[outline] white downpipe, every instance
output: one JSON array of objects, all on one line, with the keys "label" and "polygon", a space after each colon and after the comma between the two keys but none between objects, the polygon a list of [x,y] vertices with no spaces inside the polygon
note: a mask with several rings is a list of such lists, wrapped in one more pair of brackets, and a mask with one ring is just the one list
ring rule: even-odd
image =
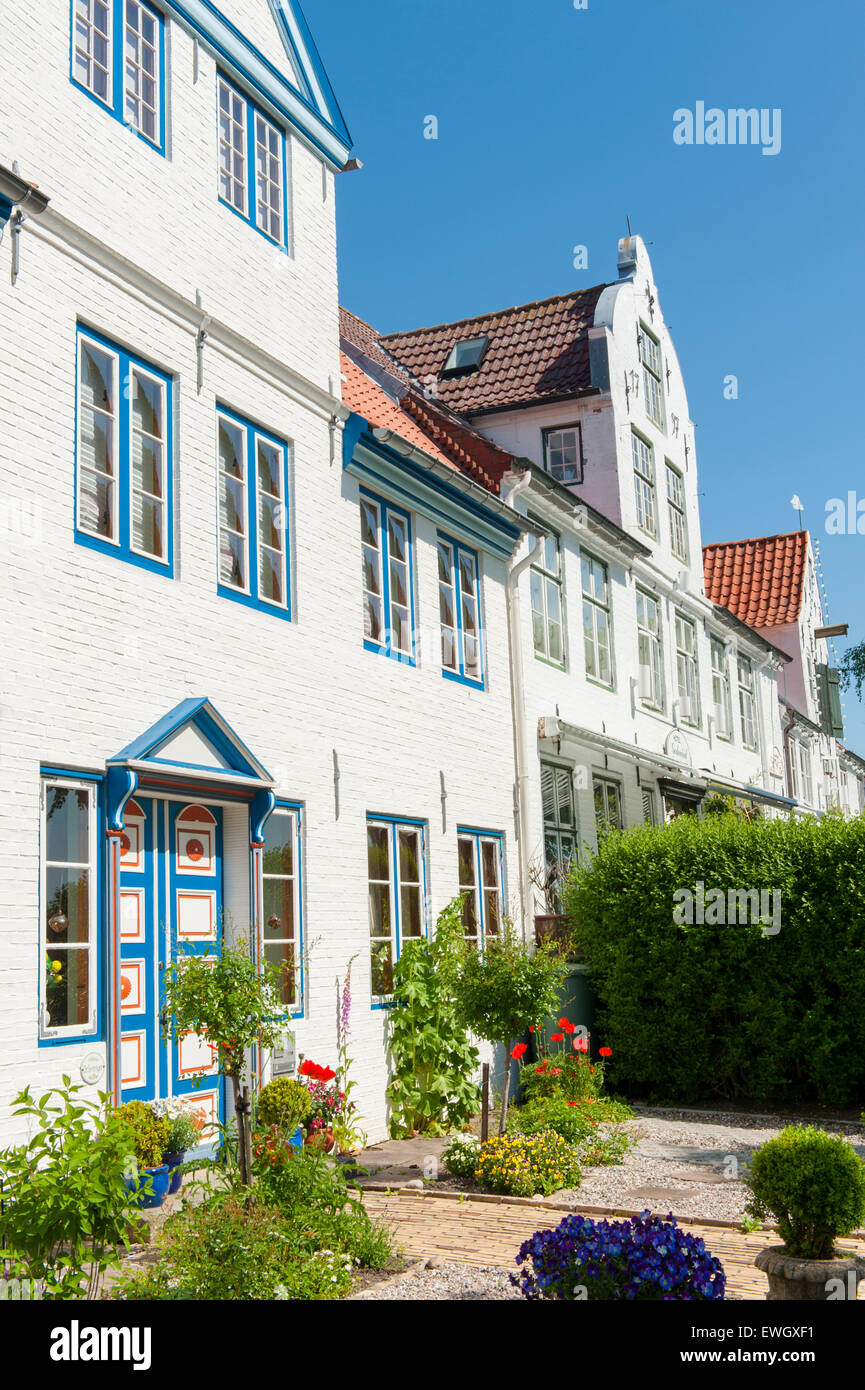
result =
[{"label": "white downpipe", "polygon": [[[516,794],[518,821],[518,854],[521,919],[520,927],[523,940],[528,943],[534,938],[531,917],[531,890],[529,868],[529,757],[525,703],[525,690],[520,612],[519,583],[522,574],[535,558],[538,545],[538,535],[532,532],[530,553],[518,560],[512,558],[509,563],[506,585],[506,601],[509,642]],[[502,493],[506,505],[513,506],[513,498],[530,486],[531,474],[527,471]]]}]

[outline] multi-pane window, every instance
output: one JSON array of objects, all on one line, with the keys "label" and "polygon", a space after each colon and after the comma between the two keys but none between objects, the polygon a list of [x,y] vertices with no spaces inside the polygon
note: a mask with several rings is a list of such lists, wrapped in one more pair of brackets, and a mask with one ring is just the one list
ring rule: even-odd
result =
[{"label": "multi-pane window", "polygon": [[139,0],[73,0],[72,77],[75,82],[111,110],[116,117],[158,150],[164,151],[164,113],[165,65],[164,18],[157,10]]},{"label": "multi-pane window", "polygon": [[671,543],[671,548],[674,556],[686,563],[688,562],[688,547],[683,476],[670,464],[666,462],[666,484]]},{"label": "multi-pane window", "polygon": [[267,432],[220,406],[217,417],[217,460],[219,533],[218,592],[225,596],[290,617],[288,550],[288,445]]},{"label": "multi-pane window", "polygon": [[479,567],[476,553],[460,544],[438,535],[438,573],[443,675],[452,679],[458,679],[480,687],[483,683],[479,590]]},{"label": "multi-pane window", "polygon": [[544,888],[548,904],[561,911],[561,888],[577,853],[577,822],[572,769],[541,762],[541,790],[543,817],[545,876]]},{"label": "multi-pane window", "polygon": [[658,601],[646,592],[638,589],[636,594],[638,637],[639,693],[642,704],[661,711],[665,705],[664,692],[660,607]]},{"label": "multi-pane window", "polygon": [[584,647],[587,677],[609,686],[613,683],[610,625],[611,621],[609,584],[607,567],[589,555],[583,554],[581,559]]},{"label": "multi-pane window", "polygon": [[373,1003],[381,1002],[393,993],[393,968],[404,940],[421,937],[425,932],[424,851],[424,825],[385,818],[369,818],[367,825],[370,960]]},{"label": "multi-pane window", "polygon": [[409,514],[380,499],[362,491],[360,505],[364,616],[364,645],[369,650],[376,651],[398,660],[414,664],[411,538]]},{"label": "multi-pane window", "polygon": [[632,431],[632,453],[634,473],[637,525],[653,537],[657,536],[653,450],[650,444],[639,435]]},{"label": "multi-pane window", "polygon": [[712,694],[716,737],[725,740],[732,740],[733,730],[731,689],[729,667],[725,646],[719,639],[711,638]]},{"label": "multi-pane window", "polygon": [[538,558],[531,568],[530,584],[534,648],[536,655],[559,665],[565,664],[563,617],[563,585],[561,569],[561,556],[558,538],[553,535],[547,535],[536,545]]},{"label": "multi-pane window", "polygon": [[266,842],[263,854],[263,898],[262,921],[263,953],[265,962],[281,970],[282,1000],[286,1007],[295,1012],[301,1010],[303,992],[300,896],[299,833],[299,809],[279,806],[268,819],[266,827]]},{"label": "multi-pane window", "polygon": [[696,626],[693,621],[680,613],[675,614],[677,686],[680,719],[689,725],[699,726],[701,722],[701,705],[700,701]]},{"label": "multi-pane window", "polygon": [[96,934],[97,884],[96,793],[94,785],[64,780],[46,780],[42,785],[40,970],[41,1008],[40,1035],[44,1038],[72,1037],[96,1032],[97,983]]},{"label": "multi-pane window", "polygon": [[217,82],[219,174],[219,198],[276,245],[285,246],[287,241],[286,178],[287,169],[285,132],[276,125],[223,76],[218,73]]},{"label": "multi-pane window", "polygon": [[503,912],[502,879],[502,840],[500,834],[460,829],[458,833],[458,871],[459,893],[464,896],[462,918],[467,943],[476,949],[482,949],[487,938],[500,936]]},{"label": "multi-pane window", "polygon": [[647,415],[659,428],[663,429],[662,365],[660,347],[658,341],[642,324],[639,333],[645,398]]},{"label": "multi-pane window", "polygon": [[749,659],[740,656],[737,663],[740,717],[742,740],[745,747],[752,750],[756,750],[758,743],[755,688],[755,680],[752,663]]},{"label": "multi-pane window", "polygon": [[653,826],[658,823],[657,818],[656,798],[653,790],[643,790],[641,799],[642,801],[642,808],[643,824]]},{"label": "multi-pane window", "polygon": [[574,425],[543,430],[544,468],[555,479],[564,483],[578,483],[582,481],[582,458],[580,425]]},{"label": "multi-pane window", "polygon": [[78,330],[76,540],[160,572],[172,572],[172,467],[171,382],[165,374],[87,330]]},{"label": "multi-pane window", "polygon": [[619,783],[611,779],[595,777],[593,781],[594,805],[597,830],[599,838],[611,832],[623,829],[623,816],[621,800],[621,788]]},{"label": "multi-pane window", "polygon": [[814,805],[814,784],[810,749],[802,742],[792,744],[794,758],[798,750],[799,767],[801,775],[802,798],[806,805]]}]

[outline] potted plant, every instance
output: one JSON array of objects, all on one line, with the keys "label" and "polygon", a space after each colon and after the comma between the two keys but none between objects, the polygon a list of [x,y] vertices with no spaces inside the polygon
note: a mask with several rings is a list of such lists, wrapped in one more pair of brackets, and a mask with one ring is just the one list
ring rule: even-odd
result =
[{"label": "potted plant", "polygon": [[744,1182],[752,1195],[747,1214],[762,1220],[773,1215],[784,1244],[764,1248],[755,1259],[756,1266],[768,1275],[770,1300],[822,1301],[834,1299],[855,1299],[859,1282],[865,1279],[865,1259],[835,1248],[836,1237],[850,1234],[865,1220],[865,1165],[848,1142],[814,1127],[790,1126],[758,1149]]},{"label": "potted plant", "polygon": [[259,1129],[278,1130],[290,1145],[299,1148],[303,1145],[303,1125],[309,1116],[312,1108],[312,1101],[308,1090],[300,1081],[280,1075],[267,1083],[259,1093],[256,1106],[256,1118]]},{"label": "potted plant", "polygon": [[203,1117],[176,1099],[152,1102],[151,1108],[155,1115],[165,1120],[168,1126],[168,1134],[161,1160],[169,1170],[168,1195],[174,1195],[179,1191],[182,1181],[182,1166],[188,1150],[197,1146],[204,1124]]},{"label": "potted plant", "polygon": [[169,1181],[169,1169],[162,1159],[169,1133],[169,1126],[167,1120],[155,1114],[150,1105],[137,1101],[122,1105],[113,1112],[113,1122],[125,1140],[132,1170],[127,1172],[125,1181],[138,1206],[144,1208],[161,1207],[168,1191]]},{"label": "potted plant", "polygon": [[336,1086],[331,1084],[336,1078],[335,1070],[305,1059],[298,1070],[304,1079],[310,1102],[310,1106],[305,1145],[329,1153],[334,1146],[335,1138],[333,1123],[339,1116],[346,1103],[345,1094]]}]

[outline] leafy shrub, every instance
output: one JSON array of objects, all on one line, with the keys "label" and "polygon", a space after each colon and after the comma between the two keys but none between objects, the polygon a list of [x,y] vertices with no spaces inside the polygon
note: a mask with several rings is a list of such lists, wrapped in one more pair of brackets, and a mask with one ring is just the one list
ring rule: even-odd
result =
[{"label": "leafy shrub", "polygon": [[128,1274],[117,1285],[116,1296],[131,1300],[219,1300],[336,1299],[350,1291],[352,1280],[352,1258],[339,1250],[304,1248],[297,1223],[281,1208],[263,1201],[228,1194],[223,1200],[186,1208],[165,1220],[160,1239],[160,1250],[155,1266],[144,1274]]},{"label": "leafy shrub", "polygon": [[645,1211],[638,1218],[610,1223],[570,1214],[554,1229],[539,1231],[521,1246],[516,1263],[531,1266],[509,1277],[527,1300],[564,1300],[582,1296],[590,1301],[613,1300],[703,1301],[724,1299],[726,1282],[722,1265],[706,1250],[703,1240],[682,1232],[672,1218],[665,1221]]},{"label": "leafy shrub", "polygon": [[511,1136],[495,1138],[480,1146],[475,1174],[476,1182],[490,1190],[519,1196],[548,1195],[560,1189],[578,1187],[581,1175],[576,1152],[571,1144],[553,1131],[531,1135],[515,1134]]},{"label": "leafy shrub", "polygon": [[530,1134],[542,1133],[548,1130],[558,1134],[572,1144],[580,1144],[594,1134],[598,1123],[586,1113],[588,1107],[581,1107],[574,1101],[568,1101],[562,1096],[552,1096],[529,1101],[511,1114],[508,1120],[509,1131]]},{"label": "leafy shrub", "polygon": [[[536,1021],[554,1012],[558,1003],[559,988],[569,969],[568,964],[553,947],[540,946],[533,950],[522,941],[510,923],[505,922],[499,936],[488,937],[484,952],[470,951],[465,954],[460,973],[455,982],[455,993],[461,1022],[480,1038],[503,1045],[506,1055],[513,1055],[511,1049],[515,1039],[522,1037]],[[510,1073],[506,1063],[500,1118],[500,1134],[505,1133]]]},{"label": "leafy shrub", "polygon": [[311,1109],[311,1099],[307,1088],[300,1082],[288,1077],[281,1076],[273,1079],[262,1088],[257,1098],[257,1120],[260,1126],[267,1127],[275,1126],[291,1134],[307,1120]]},{"label": "leafy shrub", "polygon": [[84,1087],[73,1085],[69,1076],[62,1076],[63,1088],[49,1091],[35,1102],[27,1087],[12,1102],[12,1115],[27,1118],[33,1125],[32,1137],[24,1144],[0,1151],[0,1171],[3,1177],[3,1202],[0,1208],[0,1247],[15,1277],[44,1280],[44,1296],[50,1300],[95,1297],[100,1275],[117,1261],[126,1236],[131,1197],[123,1180],[129,1157],[129,1136],[119,1128],[104,1095],[98,1104],[77,1096]]},{"label": "leafy shrub", "polygon": [[127,1147],[127,1153],[134,1156],[140,1168],[153,1168],[161,1165],[163,1153],[168,1152],[167,1143],[171,1128],[167,1119],[155,1113],[151,1106],[143,1102],[133,1101],[118,1107],[113,1113],[112,1123],[116,1125],[118,1135]]},{"label": "leafy shrub", "polygon": [[296,1149],[282,1144],[270,1149],[265,1145],[257,1150],[254,1162],[256,1189],[262,1200],[279,1208],[301,1230],[303,1241],[309,1249],[325,1247],[344,1250],[360,1264],[378,1268],[386,1264],[393,1252],[392,1242],[386,1227],[371,1220],[355,1190],[350,1188],[340,1165],[334,1164],[319,1150],[312,1148]]},{"label": "leafy shrub", "polygon": [[459,1018],[454,998],[455,985],[464,953],[464,931],[461,919],[461,898],[450,903],[438,917],[434,939],[420,938],[406,941],[393,970],[394,1007],[389,1014],[389,1039],[392,1079],[386,1091],[391,1106],[390,1133],[395,1137],[421,1132],[436,1134],[463,1125],[480,1106],[480,1091],[474,1078],[480,1053],[469,1041],[467,1028]]},{"label": "leafy shrub", "polygon": [[460,1135],[452,1138],[441,1153],[442,1160],[449,1172],[456,1177],[474,1179],[480,1147],[480,1142],[474,1135]]},{"label": "leafy shrub", "polygon": [[[576,942],[583,951],[598,1004],[596,1020],[614,1051],[607,1074],[628,1093],[677,1103],[713,1098],[788,1103],[816,1100],[838,1106],[862,1105],[865,1093],[865,817],[757,821],[751,824],[723,814],[704,820],[682,816],[668,826],[636,828],[604,839],[594,859],[574,869],[565,894]],[[780,931],[766,936],[759,924],[691,925],[674,920],[677,890],[695,891],[699,881],[710,889],[779,892],[781,906]]]},{"label": "leafy shrub", "polygon": [[756,1150],[745,1182],[753,1198],[748,1208],[749,1215],[763,1219],[770,1215],[775,1216],[779,1232],[790,1254],[804,1259],[828,1259],[832,1257],[836,1236],[850,1234],[865,1218],[865,1165],[848,1142],[816,1128],[791,1126]]}]

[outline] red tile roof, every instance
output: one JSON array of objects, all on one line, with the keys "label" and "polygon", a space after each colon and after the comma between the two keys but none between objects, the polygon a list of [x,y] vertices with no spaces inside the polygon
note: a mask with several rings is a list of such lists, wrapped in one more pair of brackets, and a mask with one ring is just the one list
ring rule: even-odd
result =
[{"label": "red tile roof", "polygon": [[[601,285],[486,315],[410,332],[383,335],[378,342],[424,387],[435,380],[437,399],[454,410],[470,414],[513,405],[537,404],[586,392],[592,388],[589,366],[588,330],[593,324],[597,301],[606,286]],[[487,335],[489,343],[479,369],[460,376],[440,377],[455,342]]]},{"label": "red tile roof", "polygon": [[406,440],[455,468],[455,464],[397,403],[390,398],[381,387],[365,374],[359,366],[341,352],[341,366],[343,377],[343,399],[345,404],[369,422],[374,428],[385,428],[393,430]]},{"label": "red tile roof", "polygon": [[705,546],[703,551],[706,594],[711,601],[726,608],[742,621],[753,627],[770,627],[797,621],[801,612],[808,550],[808,532],[801,531],[788,534]]}]

